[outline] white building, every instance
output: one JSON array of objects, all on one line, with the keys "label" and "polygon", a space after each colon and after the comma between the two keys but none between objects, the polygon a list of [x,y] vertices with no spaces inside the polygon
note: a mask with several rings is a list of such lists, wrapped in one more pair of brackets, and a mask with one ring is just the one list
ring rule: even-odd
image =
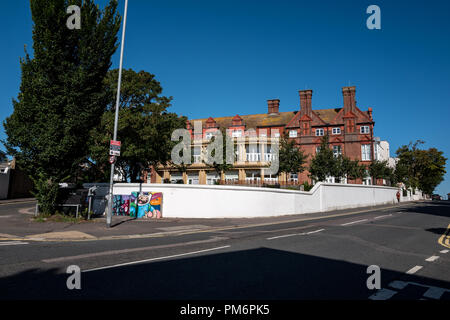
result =
[{"label": "white building", "polygon": [[382,140],[378,137],[374,137],[374,156],[375,160],[382,161],[386,161],[388,162],[388,166],[392,168],[395,168],[398,158],[391,157],[390,154],[390,149],[389,142],[385,140]]}]

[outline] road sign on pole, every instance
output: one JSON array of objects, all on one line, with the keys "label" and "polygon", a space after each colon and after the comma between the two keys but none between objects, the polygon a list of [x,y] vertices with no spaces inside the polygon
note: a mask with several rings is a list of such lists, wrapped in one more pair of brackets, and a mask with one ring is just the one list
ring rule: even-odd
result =
[{"label": "road sign on pole", "polygon": [[[120,94],[122,73],[123,57],[125,35],[127,16],[128,0],[125,0],[125,5],[123,25],[120,57],[119,68],[118,83],[116,99],[115,116],[113,141],[116,141],[117,137],[118,122],[119,112]],[[114,174],[114,163],[111,164],[110,181],[108,199],[108,207],[106,219],[107,227],[111,227],[112,217],[113,186]],[[120,154],[120,145],[119,147],[119,156]]]},{"label": "road sign on pole", "polygon": [[120,156],[120,151],[121,143],[122,142],[118,141],[111,140],[110,143],[110,155],[115,156]]},{"label": "road sign on pole", "polygon": [[109,163],[111,164],[115,163],[116,157],[113,155],[112,154],[109,158]]}]

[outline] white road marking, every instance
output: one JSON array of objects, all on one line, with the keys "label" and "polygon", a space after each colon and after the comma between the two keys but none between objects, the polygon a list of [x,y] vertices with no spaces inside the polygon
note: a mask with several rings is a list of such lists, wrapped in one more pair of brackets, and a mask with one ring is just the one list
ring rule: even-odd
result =
[{"label": "white road marking", "polygon": [[121,254],[158,249],[171,248],[185,246],[197,244],[202,244],[226,240],[229,238],[221,237],[211,237],[210,239],[171,244],[163,245],[150,246],[134,248],[104,251],[78,255],[72,256],[60,257],[42,260],[42,262],[48,263],[52,263],[66,261],[84,259],[95,257],[105,256],[110,255]]},{"label": "white road marking", "polygon": [[378,216],[374,218],[375,220],[387,217],[392,216],[392,214],[390,214],[386,215]]},{"label": "white road marking", "polygon": [[449,250],[445,249],[447,250],[441,250],[440,253],[444,253],[444,254],[449,252]]},{"label": "white road marking", "polygon": [[345,226],[357,223],[368,221],[368,219],[361,219],[363,220],[359,220],[343,224],[341,224],[341,226]]},{"label": "white road marking", "polygon": [[[428,298],[439,300],[446,291],[450,292],[450,290],[443,288],[426,285],[414,282],[394,281],[389,284],[389,287],[400,290],[404,289],[407,285],[413,285],[421,287],[428,288],[428,289],[423,295],[423,297]],[[420,300],[424,300],[423,298]]]},{"label": "white road marking", "polygon": [[398,292],[393,290],[387,289],[381,289],[376,292],[376,293],[369,297],[370,300],[386,300],[391,298]]},{"label": "white road marking", "polygon": [[301,233],[291,234],[276,236],[268,238],[265,239],[267,240],[272,240],[282,238],[295,236],[308,235],[320,232],[326,230],[324,229],[320,229],[318,230],[312,231],[305,233]]},{"label": "white road marking", "polygon": [[267,238],[267,240],[271,240],[275,239],[288,237],[300,235],[301,234],[287,234],[289,235],[284,235],[278,236]]},{"label": "white road marking", "polygon": [[395,289],[400,290],[404,289],[407,285],[409,283],[402,281],[395,280],[397,281],[390,282],[388,286]]},{"label": "white road marking", "polygon": [[413,274],[417,272],[419,270],[423,268],[423,266],[416,266],[412,268],[405,273],[408,274]]},{"label": "white road marking", "polygon": [[426,259],[425,260],[425,261],[432,262],[438,259],[440,257],[438,256],[432,256]]},{"label": "white road marking", "polygon": [[449,290],[443,288],[435,287],[431,287],[422,295],[425,297],[434,299],[439,300],[444,293]]},{"label": "white road marking", "polygon": [[125,266],[147,262],[156,261],[160,260],[167,259],[184,256],[207,252],[217,250],[223,249],[231,247],[232,246],[229,245],[225,246],[213,248],[202,250],[190,252],[179,254],[161,257],[147,259],[143,260],[135,261],[119,264],[107,266],[96,268],[85,270],[82,272],[87,272],[101,270]]},{"label": "white road marking", "polygon": [[320,232],[326,230],[324,229],[318,229],[320,230],[311,231],[306,233],[307,235]]},{"label": "white road marking", "polygon": [[28,244],[28,242],[14,241],[9,241],[7,242],[0,242],[0,246],[4,246],[17,245],[21,245]]}]

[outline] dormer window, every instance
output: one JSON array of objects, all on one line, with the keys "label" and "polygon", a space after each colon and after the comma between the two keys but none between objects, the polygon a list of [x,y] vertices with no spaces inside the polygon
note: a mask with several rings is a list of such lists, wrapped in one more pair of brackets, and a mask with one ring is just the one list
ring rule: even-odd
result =
[{"label": "dormer window", "polygon": [[215,120],[211,117],[207,119],[206,124],[206,128],[217,128],[217,124]]},{"label": "dormer window", "polygon": [[290,130],[289,133],[289,137],[292,138],[296,138],[297,136],[297,130]]},{"label": "dormer window", "polygon": [[235,130],[233,131],[232,132],[232,137],[242,137],[242,130]]},{"label": "dormer window", "polygon": [[241,126],[243,125],[243,121],[241,117],[238,115],[237,115],[232,118],[232,126]]},{"label": "dormer window", "polygon": [[370,133],[370,127],[368,126],[361,126],[360,129],[360,133],[362,134],[366,134]]},{"label": "dormer window", "polygon": [[319,136],[323,136],[324,134],[324,129],[320,128],[322,129],[316,129],[315,133],[317,133],[314,135]]},{"label": "dormer window", "polygon": [[332,128],[332,134],[335,135],[341,134],[341,129],[338,127],[334,128]]}]

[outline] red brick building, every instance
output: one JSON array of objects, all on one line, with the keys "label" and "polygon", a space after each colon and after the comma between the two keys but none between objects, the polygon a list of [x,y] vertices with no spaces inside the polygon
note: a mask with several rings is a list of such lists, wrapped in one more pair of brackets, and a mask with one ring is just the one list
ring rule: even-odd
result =
[{"label": "red brick building", "polygon": [[[356,88],[352,87],[342,87],[343,105],[339,108],[335,108],[312,110],[312,90],[300,90],[300,107],[295,111],[279,112],[280,99],[268,100],[267,112],[259,114],[234,116],[193,120],[188,121],[187,128],[194,136],[194,129],[202,134],[203,146],[193,150],[195,162],[190,166],[186,172],[179,172],[173,167],[158,167],[158,173],[152,175],[151,182],[161,182],[164,178],[172,181],[181,180],[185,183],[200,184],[211,184],[220,179],[238,183],[289,181],[299,183],[306,181],[310,182],[307,171],[300,174],[281,175],[266,175],[264,171],[271,159],[270,141],[275,130],[280,134],[287,134],[290,139],[294,139],[299,147],[307,154],[314,155],[324,135],[328,135],[331,148],[335,154],[341,154],[369,165],[374,158],[373,135],[374,124],[371,107],[364,111],[357,107],[355,98]],[[231,136],[236,139],[235,151],[236,160],[231,171],[222,173],[221,177],[201,161],[204,149],[212,133],[221,128],[226,128]],[[250,137],[253,130],[258,138],[267,142],[267,147],[251,146],[245,138]],[[334,182],[331,176],[329,181]]]}]

